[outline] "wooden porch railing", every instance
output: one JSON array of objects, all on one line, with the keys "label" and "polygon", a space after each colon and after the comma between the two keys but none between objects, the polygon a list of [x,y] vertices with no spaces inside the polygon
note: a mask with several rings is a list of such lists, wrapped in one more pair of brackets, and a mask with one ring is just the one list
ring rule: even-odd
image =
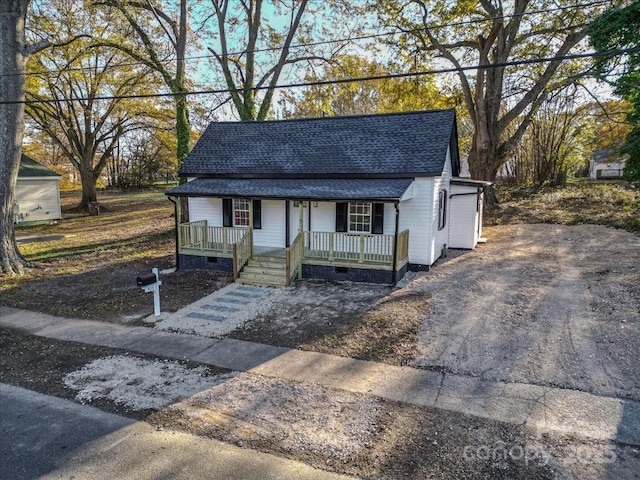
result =
[{"label": "wooden porch railing", "polygon": [[234,281],[238,278],[240,271],[252,256],[253,252],[253,229],[248,227],[244,236],[240,240],[240,241],[232,245],[233,267],[233,277]]},{"label": "wooden porch railing", "polygon": [[396,270],[405,263],[402,263],[407,259],[409,251],[409,230],[404,230],[398,234],[396,264],[395,266]]},{"label": "wooden porch railing", "polygon": [[298,234],[296,238],[290,246],[286,248],[285,252],[286,264],[286,286],[288,286],[297,278],[302,278],[302,261],[304,253],[304,238],[302,234]]},{"label": "wooden porch railing", "polygon": [[217,227],[207,226],[207,220],[202,220],[178,225],[178,240],[180,250],[199,250],[204,253],[215,253],[232,254],[232,245],[239,242],[246,235],[247,228],[221,227]]},{"label": "wooden porch railing", "polygon": [[327,232],[304,232],[305,238],[305,248],[304,252],[305,258],[330,260],[328,261],[341,260],[360,263],[392,263],[393,253],[393,235],[354,234]]}]

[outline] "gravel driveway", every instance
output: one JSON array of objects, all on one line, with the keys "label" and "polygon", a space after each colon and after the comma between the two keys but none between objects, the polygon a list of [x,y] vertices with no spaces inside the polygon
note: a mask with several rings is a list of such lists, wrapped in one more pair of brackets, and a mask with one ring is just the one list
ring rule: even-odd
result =
[{"label": "gravel driveway", "polygon": [[491,241],[475,250],[449,259],[425,274],[413,275],[403,281],[404,289],[427,294],[431,297],[429,314],[424,317],[418,332],[418,354],[413,364],[420,367],[433,368],[495,380],[512,381],[570,388],[611,396],[640,400],[640,363],[637,358],[637,349],[640,344],[640,238],[630,233],[606,227],[589,225],[569,226],[540,224],[503,226],[488,228],[486,234]]}]

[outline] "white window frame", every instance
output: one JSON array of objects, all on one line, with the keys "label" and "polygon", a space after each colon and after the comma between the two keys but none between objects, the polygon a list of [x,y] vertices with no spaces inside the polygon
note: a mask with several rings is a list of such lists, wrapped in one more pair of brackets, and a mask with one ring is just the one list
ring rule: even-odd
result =
[{"label": "white window frame", "polygon": [[[357,234],[371,234],[373,223],[373,204],[368,202],[348,202],[347,221],[347,232]],[[358,230],[358,225],[362,225],[363,229]],[[360,207],[361,211],[357,211]],[[352,228],[353,225],[357,228]],[[364,229],[365,226],[369,229]]]},{"label": "white window frame", "polygon": [[233,227],[250,227],[250,200],[245,198],[233,198]]}]

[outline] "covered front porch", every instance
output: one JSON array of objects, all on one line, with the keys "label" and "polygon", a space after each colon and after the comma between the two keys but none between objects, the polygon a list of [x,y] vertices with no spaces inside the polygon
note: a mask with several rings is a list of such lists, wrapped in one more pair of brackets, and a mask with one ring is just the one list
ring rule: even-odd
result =
[{"label": "covered front porch", "polygon": [[[177,224],[177,255],[187,268],[205,268],[232,271],[234,279],[249,283],[260,280],[266,284],[289,285],[294,279],[302,277],[362,281],[393,284],[397,281],[397,275],[408,263],[409,230],[399,228],[399,202],[410,196],[412,179],[234,179],[204,178],[190,181],[172,190],[171,195],[189,197],[189,221]],[[180,217],[176,201],[176,218]]]},{"label": "covered front porch", "polygon": [[[281,248],[254,244],[254,230],[250,227],[226,227],[210,226],[206,220],[183,223],[178,225],[178,254],[213,258],[227,258],[232,260],[234,281],[239,279],[244,269],[250,261],[261,262],[269,261],[276,265],[281,258],[285,285],[289,285],[295,278],[302,278],[305,265],[320,267],[332,267],[341,272],[348,268],[359,269],[383,270],[394,274],[408,264],[409,231],[405,230],[396,234],[375,234],[309,231],[301,230],[288,247]],[[267,267],[262,266],[263,273],[268,274]]]}]

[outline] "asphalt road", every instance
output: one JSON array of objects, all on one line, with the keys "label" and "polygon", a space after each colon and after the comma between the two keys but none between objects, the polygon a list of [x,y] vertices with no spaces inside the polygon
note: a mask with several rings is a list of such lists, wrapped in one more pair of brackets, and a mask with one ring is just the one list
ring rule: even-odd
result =
[{"label": "asphalt road", "polygon": [[71,478],[75,480],[126,479],[144,480],[149,479],[245,479],[345,479],[349,478],[314,469],[302,463],[173,431],[157,431],[144,422],[138,422],[70,401],[44,395],[17,387],[0,384],[0,479],[14,480]]}]

